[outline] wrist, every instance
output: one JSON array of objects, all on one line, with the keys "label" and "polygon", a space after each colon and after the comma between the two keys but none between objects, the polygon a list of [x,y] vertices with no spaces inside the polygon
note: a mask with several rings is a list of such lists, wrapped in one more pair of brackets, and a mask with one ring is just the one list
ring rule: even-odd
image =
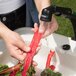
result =
[{"label": "wrist", "polygon": [[43,2],[42,0],[41,8],[39,12],[39,20],[42,13],[42,10],[45,8],[49,7],[51,5],[51,1],[50,3],[51,0],[44,0]]},{"label": "wrist", "polygon": [[0,36],[3,40],[4,39],[6,34],[10,31],[12,31],[6,27],[1,21],[0,23]]},{"label": "wrist", "polygon": [[42,3],[41,9],[43,9],[51,5],[51,4],[50,0],[46,0],[48,1],[44,0]]}]

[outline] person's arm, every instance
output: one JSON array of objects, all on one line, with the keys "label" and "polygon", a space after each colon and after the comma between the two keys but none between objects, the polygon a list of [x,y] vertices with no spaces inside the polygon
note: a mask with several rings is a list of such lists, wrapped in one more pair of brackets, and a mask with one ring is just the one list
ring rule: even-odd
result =
[{"label": "person's arm", "polygon": [[43,32],[44,33],[43,37],[44,37],[51,34],[52,33],[57,30],[58,26],[56,19],[53,17],[55,16],[53,16],[51,21],[49,22],[45,22],[40,20],[41,12],[42,14],[42,9],[43,9],[51,5],[51,0],[34,0],[35,2],[35,4],[39,13],[39,18],[40,24],[39,28],[40,32]]},{"label": "person's arm", "polygon": [[0,20],[0,37],[1,39],[4,32],[4,30],[5,32],[7,28]]}]

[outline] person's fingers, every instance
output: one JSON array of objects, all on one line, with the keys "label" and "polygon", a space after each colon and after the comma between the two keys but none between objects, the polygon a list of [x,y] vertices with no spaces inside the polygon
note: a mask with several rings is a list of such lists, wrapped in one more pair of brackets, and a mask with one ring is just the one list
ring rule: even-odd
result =
[{"label": "person's fingers", "polygon": [[37,47],[36,51],[36,55],[37,54],[41,47]]},{"label": "person's fingers", "polygon": [[23,50],[22,52],[19,48],[15,48],[15,50],[18,50],[16,52],[21,55],[23,54]]},{"label": "person's fingers", "polygon": [[15,46],[9,45],[9,47],[8,48],[11,56],[21,61],[23,61],[25,58],[26,57],[26,53],[22,51],[22,50]]},{"label": "person's fingers", "polygon": [[46,31],[43,35],[43,39],[44,38],[50,35],[52,33],[50,31]]},{"label": "person's fingers", "polygon": [[43,36],[44,37],[45,37],[56,31],[58,28],[58,24],[55,18],[53,17],[51,22],[48,22],[48,25],[46,30]]},{"label": "person's fingers", "polygon": [[41,48],[41,44],[40,42],[36,50],[36,55],[38,52]]},{"label": "person's fingers", "polygon": [[38,29],[38,24],[36,22],[34,25],[35,31],[39,30]]},{"label": "person's fingers", "polygon": [[21,61],[23,61],[25,59],[26,55],[26,53],[21,52],[23,53],[19,53],[20,50],[19,49],[17,50],[12,50],[12,52],[11,56]]},{"label": "person's fingers", "polygon": [[37,62],[33,61],[32,63],[34,67],[38,65]]},{"label": "person's fingers", "polygon": [[32,31],[36,32],[38,29],[38,24],[36,22],[34,25],[34,28],[32,28]]},{"label": "person's fingers", "polygon": [[20,40],[19,40],[16,45],[18,47],[20,47],[18,48],[25,52],[29,52],[30,51],[30,47],[26,45],[24,41]]},{"label": "person's fingers", "polygon": [[43,36],[43,38],[50,35],[52,33],[56,31],[57,30],[53,27],[55,26],[51,27],[51,28],[46,30]]},{"label": "person's fingers", "polygon": [[[52,28],[51,23],[50,21],[47,26],[47,28],[43,35],[43,38],[51,34],[51,26]],[[49,24],[50,24],[50,25],[49,26]]]},{"label": "person's fingers", "polygon": [[39,31],[40,33],[44,33],[47,28],[46,24],[47,26],[47,22],[42,21],[40,22]]}]

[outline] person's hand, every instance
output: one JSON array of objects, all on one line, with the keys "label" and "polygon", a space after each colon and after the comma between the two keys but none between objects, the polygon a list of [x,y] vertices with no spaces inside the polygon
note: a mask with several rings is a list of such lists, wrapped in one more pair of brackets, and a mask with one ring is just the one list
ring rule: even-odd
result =
[{"label": "person's hand", "polygon": [[40,21],[39,31],[43,33],[44,33],[43,36],[44,37],[48,36],[49,35],[58,29],[58,24],[55,18],[53,16],[51,22],[48,22]]},{"label": "person's hand", "polygon": [[[6,45],[7,49],[12,57],[13,57],[21,61],[23,61],[25,59],[27,52],[31,51],[30,50],[30,47],[27,47],[30,45],[27,46],[25,42],[23,40],[21,36],[17,33],[13,31],[12,31],[6,27],[3,23],[0,23],[1,27],[0,33],[0,37],[3,39]],[[38,28],[38,25],[37,27],[35,23],[34,27],[35,26],[33,29],[34,33]],[[40,48],[40,45],[37,49],[37,52]]]},{"label": "person's hand", "polygon": [[[29,46],[28,48],[29,44],[27,47],[26,44],[18,33],[11,31],[5,36],[5,38],[4,39],[8,50],[11,56],[21,61],[23,61],[25,59],[26,55],[30,50]],[[37,53],[40,48],[40,44],[38,48],[37,49]]]},{"label": "person's hand", "polygon": [[19,34],[13,31],[9,30],[6,35],[6,32],[3,38],[6,44],[6,46],[11,56],[17,59],[22,61],[22,59],[23,61],[26,56],[26,53],[30,51],[30,48],[28,46],[27,47],[25,43]]}]

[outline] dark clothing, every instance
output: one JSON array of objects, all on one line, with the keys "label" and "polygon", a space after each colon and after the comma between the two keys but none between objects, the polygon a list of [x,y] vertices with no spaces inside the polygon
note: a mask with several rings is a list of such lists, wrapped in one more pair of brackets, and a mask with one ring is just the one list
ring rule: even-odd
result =
[{"label": "dark clothing", "polygon": [[26,22],[25,18],[26,12],[25,7],[27,6],[23,5],[22,7],[10,13],[6,14],[2,14],[0,15],[0,19],[9,29],[14,30],[21,27],[25,27],[25,20]]},{"label": "dark clothing", "polygon": [[10,13],[6,14],[2,14],[0,15],[0,19],[9,29],[14,30],[21,27],[33,27],[34,23],[37,22],[38,24],[38,12],[35,5],[34,0],[26,0],[26,4],[21,7],[18,9]]},{"label": "dark clothing", "polygon": [[34,0],[26,0],[26,26],[29,27],[33,27],[33,26],[35,22],[38,23],[39,23],[38,16],[38,12],[35,5]]}]

